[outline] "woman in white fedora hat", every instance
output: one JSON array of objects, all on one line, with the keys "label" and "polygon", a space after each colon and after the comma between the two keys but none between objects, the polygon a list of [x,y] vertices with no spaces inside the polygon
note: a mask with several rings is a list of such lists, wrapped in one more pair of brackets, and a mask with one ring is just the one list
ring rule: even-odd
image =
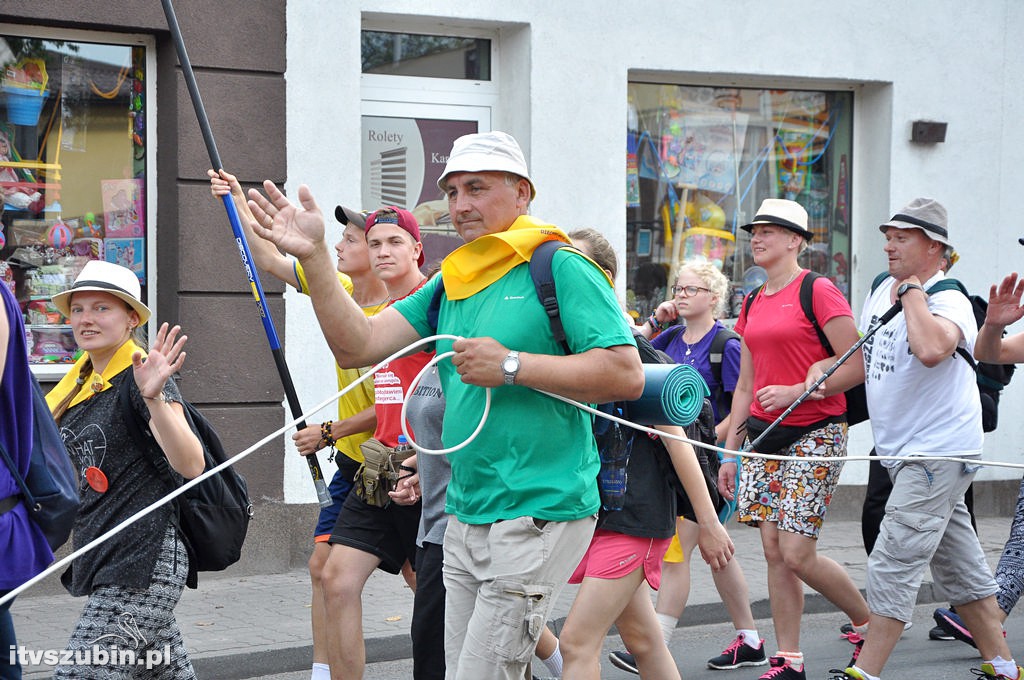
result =
[{"label": "woman in white fedora hat", "polygon": [[[864,633],[869,614],[865,600],[845,570],[832,559],[816,554],[816,541],[846,454],[846,403],[841,391],[847,367],[856,367],[860,358],[856,355],[833,374],[828,391],[802,403],[758,445],[757,452],[791,457],[782,461],[748,458],[744,462],[737,486],[735,459],[723,458],[718,485],[725,498],[736,498],[738,521],[759,528],[768,569],[769,596],[779,651],[770,658],[770,668],[761,678],[776,680],[805,680],[799,636],[803,605],[803,583],[811,586],[849,616],[858,633]],[[810,272],[801,268],[797,258],[813,238],[804,208],[792,200],[764,199],[753,221],[742,228],[752,234],[750,244],[754,262],[768,273],[767,283],[747,296],[734,330],[742,336],[740,374],[734,392],[726,448],[733,450],[754,439],[804,392],[809,367],[831,356],[801,305],[801,290]],[[835,354],[844,353],[858,338],[851,308],[839,290],[825,276],[808,279],[814,316]],[[803,456],[836,457],[837,463],[800,461]]]},{"label": "woman in white fedora hat", "polygon": [[[89,261],[69,289],[53,297],[53,304],[68,318],[83,356],[46,397],[69,453],[80,474],[81,508],[73,531],[74,548],[78,549],[173,490],[167,474],[158,470],[152,456],[163,455],[176,475],[194,479],[205,468],[202,446],[185,419],[180,394],[172,376],[184,363],[186,335],[179,337],[180,328],[162,324],[148,355],[133,338],[150,317],[150,311],[141,300],[139,280],[129,269],[104,261]],[[61,579],[71,595],[89,597],[69,642],[69,650],[133,650],[135,659],[171,651],[152,668],[130,665],[113,668],[122,657],[111,653],[106,664],[58,666],[54,677],[108,677],[119,672],[128,677],[189,679],[195,677],[173,611],[191,574],[185,547],[174,528],[171,505],[163,505],[76,560]],[[126,380],[132,408],[144,417],[154,438],[153,451],[144,451],[136,445],[127,428],[120,395]]]}]

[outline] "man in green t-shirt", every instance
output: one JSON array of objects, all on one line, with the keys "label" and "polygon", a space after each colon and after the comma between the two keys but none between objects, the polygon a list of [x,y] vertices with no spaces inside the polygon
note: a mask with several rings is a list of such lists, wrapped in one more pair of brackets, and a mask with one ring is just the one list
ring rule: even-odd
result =
[{"label": "man in green t-shirt", "polygon": [[444,581],[446,588],[446,658],[449,678],[522,678],[551,606],[589,544],[599,503],[596,479],[599,463],[588,414],[535,390],[542,390],[587,403],[634,399],[642,393],[644,376],[639,356],[609,281],[592,263],[572,251],[558,250],[551,265],[571,355],[566,355],[551,334],[548,317],[540,305],[526,264],[540,241],[569,239],[558,229],[527,216],[536,192],[518,143],[504,132],[487,132],[457,138],[438,184],[447,197],[453,225],[466,244],[444,259],[441,276],[376,317],[366,319],[340,285],[332,281],[329,253],[323,238],[323,217],[307,186],[298,188],[299,205],[292,204],[270,181],[263,184],[269,198],[251,190],[249,204],[256,217],[255,232],[301,260],[310,283],[311,298],[326,338],[340,365],[366,365],[435,333],[426,312],[441,277],[445,288],[435,332],[460,338],[439,338],[436,352],[455,352],[438,367],[447,402],[442,438],[445,447],[456,447],[471,436],[484,414],[484,388],[493,388],[491,406],[482,429],[472,442],[449,455],[453,472],[446,501],[450,519],[444,546]]}]

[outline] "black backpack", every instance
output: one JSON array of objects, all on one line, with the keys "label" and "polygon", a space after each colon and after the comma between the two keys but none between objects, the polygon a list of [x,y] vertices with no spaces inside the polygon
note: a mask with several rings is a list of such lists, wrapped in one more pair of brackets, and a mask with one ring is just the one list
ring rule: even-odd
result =
[{"label": "black backpack", "polygon": [[[1002,389],[1010,383],[1016,368],[1015,364],[994,364],[977,361],[963,347],[957,347],[955,352],[967,361],[976,374],[976,380],[982,407],[982,423],[984,432],[994,431],[998,424],[998,406]],[[939,281],[928,289],[927,294],[948,290],[959,290],[971,303],[977,326],[980,329],[984,323],[988,304],[987,300],[980,296],[970,294],[959,280],[946,277]],[[890,275],[884,271],[874,279],[871,288],[872,293]]]},{"label": "black backpack", "polygon": [[[693,446],[694,450],[703,473],[710,497],[715,508],[716,513],[720,513],[725,503],[718,490],[718,476],[720,465],[720,460],[716,451],[698,446]],[[697,419],[690,425],[683,428],[688,439],[713,446],[717,445],[714,414],[710,400],[706,398]],[[690,504],[678,476],[672,473],[673,485],[677,491],[678,503],[680,508]]]},{"label": "black backpack", "polygon": [[[727,414],[731,408],[731,400],[727,399],[726,395],[731,393],[726,392],[722,383],[722,366],[725,348],[728,341],[732,339],[740,340],[740,336],[731,329],[721,327],[717,332],[712,341],[708,357],[712,374],[717,384],[712,396],[713,402],[720,414]],[[663,332],[670,342],[677,335],[685,330],[685,326],[680,324],[671,327]],[[715,440],[707,443],[716,444]]]},{"label": "black backpack", "polygon": [[[179,495],[174,502],[175,522],[189,555],[189,573],[187,585],[193,589],[197,586],[197,571],[218,571],[226,568],[239,560],[253,510],[245,479],[230,466]],[[138,447],[147,452],[148,458],[158,473],[166,478],[171,488],[178,488],[177,477],[157,444],[147,423],[131,404],[130,383],[133,379],[129,373],[122,381],[119,391],[119,399],[124,419],[130,435]],[[202,444],[204,453],[204,473],[226,461],[228,457],[218,435],[210,422],[189,402],[183,401],[184,412],[189,425]]]}]

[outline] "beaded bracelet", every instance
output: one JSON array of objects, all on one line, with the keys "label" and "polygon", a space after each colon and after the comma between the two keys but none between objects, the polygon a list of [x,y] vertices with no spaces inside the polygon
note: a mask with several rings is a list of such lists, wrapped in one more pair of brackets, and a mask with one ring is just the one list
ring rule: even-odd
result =
[{"label": "beaded bracelet", "polygon": [[655,314],[651,314],[647,321],[651,326],[655,330],[665,330],[671,325],[667,323],[663,324],[658,321]]},{"label": "beaded bracelet", "polygon": [[321,442],[332,447],[336,444],[336,440],[332,435],[332,429],[333,421],[329,420],[321,423]]},{"label": "beaded bracelet", "polygon": [[321,423],[321,443],[331,448],[331,450],[328,458],[328,462],[333,462],[336,450],[336,440],[332,434],[332,429],[333,421],[329,420]]}]

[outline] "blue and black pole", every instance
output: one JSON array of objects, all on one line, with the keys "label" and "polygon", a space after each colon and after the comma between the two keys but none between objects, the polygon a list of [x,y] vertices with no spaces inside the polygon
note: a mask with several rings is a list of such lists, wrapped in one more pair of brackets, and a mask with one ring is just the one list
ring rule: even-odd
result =
[{"label": "blue and black pole", "polygon": [[[239,216],[231,195],[223,195],[223,201],[250,286],[258,307],[260,316],[293,418],[298,418],[303,414],[267,304],[258,276],[255,271],[246,237],[242,229]],[[161,0],[185,80],[213,168],[218,171],[223,167],[195,79],[172,4],[170,0]],[[313,453],[305,457],[314,483],[320,507],[328,507],[332,502],[317,455]],[[307,426],[304,419],[297,424],[299,430]]]},{"label": "blue and black pole", "polygon": [[872,323],[867,332],[863,335],[832,365],[772,423],[755,439],[746,446],[742,452],[754,451],[760,442],[803,402],[814,393],[823,382],[829,377],[872,336],[883,326],[895,317],[902,309],[902,303],[898,300],[882,316]]}]

